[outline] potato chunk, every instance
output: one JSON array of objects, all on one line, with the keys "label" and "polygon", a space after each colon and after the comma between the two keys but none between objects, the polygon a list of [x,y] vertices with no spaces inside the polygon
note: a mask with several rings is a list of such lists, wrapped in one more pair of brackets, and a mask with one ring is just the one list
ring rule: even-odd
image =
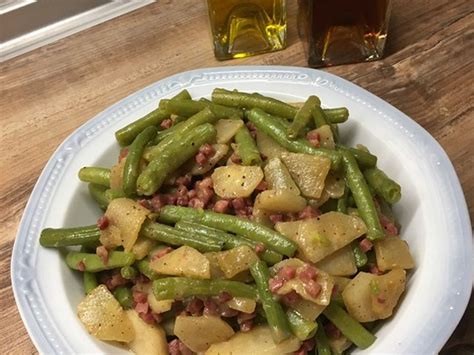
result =
[{"label": "potato chunk", "polygon": [[226,302],[226,303],[229,307],[229,308],[237,310],[244,313],[249,313],[249,314],[254,312],[256,307],[256,301],[252,299],[239,297],[233,297],[232,299]]},{"label": "potato chunk", "polygon": [[121,190],[123,185],[123,173],[126,160],[127,159],[121,159],[120,162],[115,165],[111,168],[110,179],[110,188],[114,190]]},{"label": "potato chunk", "polygon": [[291,354],[299,349],[301,342],[296,337],[292,337],[280,343],[276,344],[273,340],[269,326],[258,326],[247,332],[238,332],[231,338],[227,341],[212,345],[205,353],[205,355],[274,355]]},{"label": "potato chunk", "polygon": [[341,248],[345,246],[355,239],[366,233],[367,229],[364,223],[360,218],[337,212],[328,212],[316,218],[305,220],[300,224],[295,240],[298,245],[298,250],[306,260],[313,262],[317,262]]},{"label": "potato chunk", "polygon": [[404,270],[400,269],[395,269],[386,274],[378,276],[370,273],[361,272],[347,285],[342,293],[343,299],[347,310],[355,319],[361,322],[367,322],[390,317],[399,299],[405,288],[406,278],[406,274]]},{"label": "potato chunk", "polygon": [[414,261],[410,253],[408,245],[405,241],[396,236],[387,236],[374,242],[374,247],[376,256],[377,266],[381,271],[384,271],[398,268],[405,269],[412,269],[415,265]]},{"label": "potato chunk", "polygon": [[161,257],[150,262],[150,267],[157,273],[166,275],[183,276],[202,279],[210,279],[210,264],[206,256],[202,254],[194,248],[186,246],[183,246]]},{"label": "potato chunk", "polygon": [[86,296],[79,304],[77,308],[78,317],[90,334],[101,340],[111,341],[128,342],[132,341],[135,337],[135,333],[131,322],[118,302],[105,285],[99,285]]},{"label": "potato chunk", "polygon": [[281,154],[288,152],[287,150],[280,145],[270,137],[259,130],[257,130],[256,139],[257,146],[260,152],[264,155],[269,159],[276,158],[280,158]]},{"label": "potato chunk", "polygon": [[331,163],[330,159],[324,157],[298,153],[282,153],[281,158],[288,169],[291,175],[298,186],[303,196],[316,199],[320,198],[323,190],[326,177],[330,169]]},{"label": "potato chunk", "polygon": [[214,189],[217,195],[222,198],[229,198],[246,197],[250,196],[255,189],[262,180],[264,176],[261,168],[257,166],[251,166],[231,165],[229,166],[220,167],[215,169],[211,177],[214,185]]},{"label": "potato chunk", "polygon": [[112,249],[118,246],[123,246],[126,252],[130,252],[132,249],[138,237],[142,225],[150,212],[150,211],[142,206],[137,202],[131,199],[125,198],[119,198],[111,201],[105,213],[105,217],[107,217],[109,224],[107,228],[101,231],[100,240],[103,245],[110,249]]},{"label": "potato chunk", "polygon": [[130,349],[137,355],[163,355],[168,354],[168,345],[165,332],[161,326],[148,324],[141,319],[135,310],[128,310],[126,313],[131,322],[135,332],[135,339],[129,343]]},{"label": "potato chunk", "polygon": [[240,128],[244,126],[244,122],[242,120],[230,119],[220,119],[215,123],[215,128],[217,132],[216,136],[216,140],[218,144],[225,144],[230,142]]},{"label": "potato chunk", "polygon": [[333,276],[349,276],[355,274],[357,271],[357,267],[355,261],[354,255],[349,244],[348,246],[342,248],[331,254],[320,261],[315,265],[322,270]]},{"label": "potato chunk", "polygon": [[232,327],[219,317],[209,316],[200,316],[196,317],[188,316],[177,316],[175,321],[174,332],[177,337],[190,349],[195,352],[201,352],[205,351],[213,344],[225,341],[233,336],[234,334]]},{"label": "potato chunk", "polygon": [[306,199],[300,196],[299,196],[288,190],[266,190],[258,194],[256,198],[255,203],[256,208],[274,212],[298,212],[302,210],[306,207]]},{"label": "potato chunk", "polygon": [[243,271],[249,269],[252,264],[256,262],[259,259],[253,249],[248,246],[242,245],[229,250],[217,253],[217,260],[220,268],[223,272],[226,278],[231,278]]},{"label": "potato chunk", "polygon": [[267,163],[264,168],[265,179],[270,189],[279,191],[280,190],[287,190],[297,195],[300,195],[300,192],[296,184],[293,180],[287,168],[279,158],[271,158]]}]

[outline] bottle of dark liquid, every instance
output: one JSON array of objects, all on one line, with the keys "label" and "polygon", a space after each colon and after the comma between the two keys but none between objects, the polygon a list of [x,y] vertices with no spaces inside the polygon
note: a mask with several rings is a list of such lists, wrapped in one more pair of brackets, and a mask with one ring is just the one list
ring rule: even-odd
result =
[{"label": "bottle of dark liquid", "polygon": [[308,65],[314,67],[333,65],[355,62],[375,60],[382,57],[386,39],[391,4],[390,0],[299,0],[299,9],[298,22],[299,32],[307,45],[308,57]]}]

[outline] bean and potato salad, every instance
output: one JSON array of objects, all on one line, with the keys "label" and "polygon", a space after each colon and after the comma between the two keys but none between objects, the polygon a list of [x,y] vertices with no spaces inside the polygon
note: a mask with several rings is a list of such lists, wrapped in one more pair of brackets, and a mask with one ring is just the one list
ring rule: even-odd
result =
[{"label": "bean and potato salad", "polygon": [[322,108],[320,99],[314,95],[299,103],[286,103],[258,93],[247,93],[216,88],[210,99],[193,99],[186,89],[170,99],[161,100],[157,109],[116,132],[115,137],[121,149],[117,164],[111,167],[82,167],[78,179],[88,184],[90,196],[104,212],[95,223],[88,226],[42,230],[40,244],[49,248],[69,248],[65,261],[68,267],[82,274],[85,296],[77,307],[77,314],[85,329],[97,339],[122,343],[137,354],[205,355],[268,354],[339,354],[356,347],[366,350],[376,341],[374,330],[379,322],[392,316],[406,285],[406,271],[415,267],[407,242],[400,238],[400,227],[390,208],[401,199],[401,187],[377,167],[377,158],[365,146],[347,147],[339,140],[338,127],[350,117],[347,108]]}]

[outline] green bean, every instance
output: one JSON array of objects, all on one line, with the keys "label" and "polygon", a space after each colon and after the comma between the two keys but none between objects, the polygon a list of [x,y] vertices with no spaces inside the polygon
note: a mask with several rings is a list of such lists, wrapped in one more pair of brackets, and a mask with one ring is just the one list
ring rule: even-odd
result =
[{"label": "green bean", "polygon": [[78,176],[81,181],[86,182],[92,183],[103,186],[108,187],[110,186],[110,169],[99,167],[84,167],[79,170]]},{"label": "green bean", "polygon": [[368,259],[366,253],[363,252],[357,242],[353,242],[355,243],[352,243],[352,249],[355,261],[357,268],[361,268],[365,266],[367,263]]},{"label": "green bean", "polygon": [[324,111],[320,106],[321,105],[316,105],[313,109],[311,113],[312,113],[312,117],[317,128],[324,127],[322,126],[328,125],[328,121]]},{"label": "green bean", "polygon": [[120,269],[120,273],[123,278],[128,280],[132,280],[136,278],[138,273],[137,274],[137,270],[132,266],[125,266]]},{"label": "green bean", "polygon": [[234,138],[237,145],[237,152],[241,160],[243,165],[260,165],[262,162],[261,156],[256,144],[255,140],[254,140],[246,126],[242,126],[237,132]]},{"label": "green bean", "polygon": [[96,201],[100,208],[104,210],[107,208],[109,201],[105,193],[107,189],[105,186],[98,185],[90,183],[89,182],[88,187],[89,193],[94,200]]},{"label": "green bean", "polygon": [[150,264],[149,260],[145,259],[144,259],[137,261],[135,264],[139,272],[147,277],[148,279],[153,280],[160,278],[160,275],[150,268]]},{"label": "green bean", "polygon": [[119,198],[127,197],[127,196],[123,190],[113,189],[107,189],[105,192],[105,196],[109,204],[112,200]]},{"label": "green bean", "polygon": [[270,114],[283,117],[291,120],[295,117],[297,110],[295,107],[276,99],[264,96],[260,94],[252,94],[233,91],[229,91],[224,89],[217,88],[213,90],[212,97],[212,101],[218,104],[228,106],[248,109],[249,110],[253,108],[258,108]]},{"label": "green bean", "polygon": [[272,334],[272,337],[275,343],[279,343],[291,336],[291,331],[288,319],[282,307],[273,297],[268,285],[270,276],[268,266],[262,261],[258,261],[250,267],[250,271],[255,281],[257,288],[257,292],[259,299],[262,304],[265,315]]},{"label": "green bean", "polygon": [[158,300],[171,299],[182,299],[193,296],[216,296],[224,292],[228,293],[234,297],[241,297],[253,299],[256,299],[256,292],[255,287],[240,282],[227,280],[214,279],[216,280],[201,280],[182,277],[167,277],[153,281],[153,293]]},{"label": "green bean", "polygon": [[113,295],[124,309],[128,309],[132,308],[133,304],[133,297],[131,289],[125,286],[119,286],[114,290]]},{"label": "green bean", "polygon": [[94,243],[99,241],[100,235],[100,231],[96,225],[90,225],[90,226],[70,228],[61,228],[57,229],[51,228],[42,229],[40,236],[40,245],[44,247],[61,247]]},{"label": "green bean", "polygon": [[209,108],[205,108],[205,109],[199,112],[187,120],[176,125],[172,133],[165,138],[158,144],[150,149],[145,157],[149,161],[157,159],[166,152],[172,146],[176,144],[176,141],[180,141],[185,137],[192,131],[199,126],[208,123],[214,124],[218,119],[212,112]]},{"label": "green bean", "polygon": [[159,189],[168,175],[177,169],[189,159],[196,155],[199,150],[200,146],[212,140],[216,135],[216,129],[210,124],[204,124],[195,128],[183,135],[172,135],[172,140],[156,159],[152,160],[149,164],[139,176],[137,182],[137,191],[139,195],[151,195]]},{"label": "green bean", "polygon": [[239,119],[243,118],[243,114],[242,110],[231,107],[228,107],[210,102],[187,100],[176,100],[174,99],[167,102],[166,101],[164,106],[169,113],[181,116],[189,117],[203,110],[207,107],[220,119],[225,118]]},{"label": "green bean", "polygon": [[[146,128],[150,126],[157,126],[165,119],[169,118],[169,114],[164,110],[157,108],[143,117],[137,120],[118,130],[115,134],[116,139],[121,146],[126,146],[132,143],[136,136]],[[183,90],[174,97],[174,99],[184,99],[191,98],[187,90]]]},{"label": "green bean", "polygon": [[279,233],[269,228],[249,220],[245,220],[235,216],[185,207],[168,205],[161,208],[159,219],[165,223],[175,223],[181,220],[185,220],[241,235],[256,242],[264,244],[268,248],[276,251],[284,255],[292,256],[296,250],[295,244],[287,239]]},{"label": "green bean", "polygon": [[117,251],[113,251],[109,252],[107,264],[97,255],[89,253],[84,253],[72,251],[67,254],[66,259],[66,264],[72,269],[82,271],[92,272],[96,272],[118,268],[125,266],[130,265],[135,261],[135,257],[132,253]]},{"label": "green bean", "polygon": [[316,148],[310,145],[306,139],[299,139],[291,140],[287,137],[285,128],[276,120],[270,115],[259,109],[252,109],[247,114],[247,118],[254,123],[257,128],[270,137],[283,147],[292,152],[299,153],[304,153],[329,158],[331,161],[332,169],[337,170],[339,167],[341,158],[339,152],[323,148]]},{"label": "green bean", "polygon": [[373,199],[363,175],[359,168],[355,159],[351,152],[344,150],[342,153],[342,160],[346,175],[346,182],[351,191],[360,215],[364,221],[368,229],[367,234],[368,239],[372,240],[382,238],[384,234]]},{"label": "green bean", "polygon": [[157,240],[164,243],[177,246],[185,245],[196,249],[202,252],[221,251],[225,242],[215,240],[202,235],[195,235],[184,232],[170,226],[157,223],[147,222],[142,226],[141,235],[151,239]]},{"label": "green bean", "polygon": [[[220,230],[195,223],[193,223],[182,220],[175,223],[175,228],[190,233],[200,234],[215,238],[224,241],[224,249],[231,249],[243,245],[245,245],[255,249],[258,244],[257,242],[247,239],[241,236],[230,234]],[[258,255],[263,260],[272,265],[277,263],[282,260],[282,255],[272,250],[266,249]]]},{"label": "green bean", "polygon": [[368,168],[375,167],[377,162],[377,157],[368,152],[358,149],[343,146],[337,143],[336,147],[340,150],[347,150],[351,152],[351,153],[357,161],[360,167],[364,168]]},{"label": "green bean", "polygon": [[376,194],[383,198],[387,202],[390,204],[393,204],[399,201],[401,197],[401,189],[400,185],[393,180],[388,177],[383,171],[375,167],[375,168],[366,169],[363,174],[369,185],[375,190]]},{"label": "green bean", "polygon": [[86,295],[88,294],[98,286],[97,277],[96,279],[96,274],[91,272],[83,272],[83,283],[84,291]]},{"label": "green bean", "polygon": [[368,348],[376,339],[376,337],[368,331],[358,322],[354,319],[340,307],[334,304],[335,303],[331,303],[324,309],[323,313],[342,333],[346,337],[357,346],[362,349]]},{"label": "green bean", "polygon": [[128,196],[134,195],[136,192],[136,183],[139,175],[140,163],[144,149],[148,142],[153,139],[157,132],[157,127],[151,126],[145,129],[139,133],[130,146],[128,152],[124,166],[123,171],[123,186],[122,186],[124,193]]},{"label": "green bean", "polygon": [[289,138],[297,138],[300,134],[303,129],[308,125],[311,119],[313,111],[315,107],[319,107],[320,101],[318,97],[314,96],[309,96],[309,97],[304,104],[296,113],[293,121],[289,127],[288,126],[287,133]]},{"label": "green bean", "polygon": [[347,121],[349,114],[349,113],[348,109],[344,107],[339,107],[341,108],[337,108],[323,109],[323,110],[326,116],[328,123],[334,124],[343,123]]},{"label": "green bean", "polygon": [[344,190],[344,194],[337,200],[337,211],[342,213],[347,214],[347,202],[349,190],[347,186],[346,186]]},{"label": "green bean", "polygon": [[181,129],[184,125],[184,120],[183,122],[179,122],[175,124],[169,128],[158,132],[152,142],[150,142],[150,148],[149,150],[144,152],[144,157],[147,161],[151,160],[150,152],[152,152],[159,143],[164,140],[168,137],[172,135],[177,131]]},{"label": "green bean", "polygon": [[317,355],[332,355],[332,353],[327,336],[323,327],[322,323],[318,318],[317,323],[317,329],[315,337],[316,343],[316,347]]},{"label": "green bean", "polygon": [[316,322],[308,320],[301,316],[297,311],[293,310],[288,310],[286,313],[290,327],[292,332],[299,340],[303,341],[309,338],[314,336],[318,327]]}]

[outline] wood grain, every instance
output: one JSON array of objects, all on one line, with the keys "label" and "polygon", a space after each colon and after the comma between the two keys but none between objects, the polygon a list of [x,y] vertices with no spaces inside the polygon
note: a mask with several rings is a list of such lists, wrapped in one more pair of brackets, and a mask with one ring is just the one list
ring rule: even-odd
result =
[{"label": "wood grain", "polygon": [[[296,2],[289,0],[289,45],[286,50],[245,59],[219,62],[213,57],[204,1],[184,0],[180,1],[161,1],[3,63],[0,68],[1,85],[0,90],[0,150],[0,264],[3,271],[0,275],[0,306],[1,312],[0,353],[34,354],[34,348],[19,317],[12,294],[9,269],[12,246],[18,224],[29,195],[46,161],[61,141],[77,127],[118,100],[158,80],[177,72],[204,67],[252,64],[269,64],[306,66],[303,46],[296,34]],[[474,18],[472,2],[462,0],[400,0],[394,2],[385,59],[379,61],[330,68],[326,70],[352,81],[384,99],[414,119],[439,141],[451,159],[462,184],[472,220],[474,216],[474,158],[472,147],[474,140],[473,104],[474,100]],[[458,346],[473,339],[460,328],[448,344]],[[470,310],[463,320],[463,326],[471,330],[474,314],[471,302]]]}]

